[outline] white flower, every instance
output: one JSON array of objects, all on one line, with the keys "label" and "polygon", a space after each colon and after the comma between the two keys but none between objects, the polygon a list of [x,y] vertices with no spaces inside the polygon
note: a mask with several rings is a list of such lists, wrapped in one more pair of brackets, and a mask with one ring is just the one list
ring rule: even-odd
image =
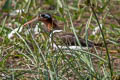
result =
[{"label": "white flower", "polygon": [[[93,30],[92,34],[95,35],[100,32],[99,26],[98,26]],[[101,29],[102,28],[102,24],[100,24]]]}]

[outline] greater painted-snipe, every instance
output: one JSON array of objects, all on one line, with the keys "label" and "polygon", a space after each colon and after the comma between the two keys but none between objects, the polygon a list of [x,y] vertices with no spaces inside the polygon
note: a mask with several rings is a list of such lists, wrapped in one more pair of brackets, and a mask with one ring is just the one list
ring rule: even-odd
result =
[{"label": "greater painted-snipe", "polygon": [[[45,31],[48,31],[46,32],[51,33],[52,37],[52,40],[57,41],[61,42],[60,43],[59,45],[75,46],[79,46],[79,45],[75,36],[73,33],[65,32],[60,28],[62,27],[59,27],[57,23],[55,23],[52,17],[49,13],[42,13],[40,14],[35,18],[31,20],[24,24],[25,27],[27,25],[34,22],[35,21],[40,21],[44,23],[46,28],[45,27]],[[81,38],[82,37],[78,37],[79,43],[80,43],[82,47],[84,47],[89,46],[87,47],[101,46],[101,44],[97,44],[93,42],[88,40],[86,44],[86,40]]]}]

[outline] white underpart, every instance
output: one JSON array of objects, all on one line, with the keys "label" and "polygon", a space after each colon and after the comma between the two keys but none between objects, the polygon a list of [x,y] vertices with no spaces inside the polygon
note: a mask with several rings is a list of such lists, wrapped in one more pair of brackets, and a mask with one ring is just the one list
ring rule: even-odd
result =
[{"label": "white underpart", "polygon": [[[99,26],[98,26],[93,30],[92,34],[95,35],[100,32]],[[101,29],[102,28],[102,24],[100,24]]]},{"label": "white underpart", "polygon": [[62,30],[54,30],[50,35],[49,42],[53,44],[50,45],[56,50],[62,49],[65,50],[70,50],[68,49],[73,50],[79,50],[83,49],[84,50],[88,50],[88,47],[75,46],[65,46],[57,45],[53,42],[52,41],[52,37],[54,33],[58,33],[64,31]]},{"label": "white underpart", "polygon": [[86,47],[74,46],[62,46],[54,44],[53,43],[53,47],[55,50],[59,49],[70,50],[68,49],[73,50],[82,50],[80,49],[84,50],[88,50],[88,48]]}]

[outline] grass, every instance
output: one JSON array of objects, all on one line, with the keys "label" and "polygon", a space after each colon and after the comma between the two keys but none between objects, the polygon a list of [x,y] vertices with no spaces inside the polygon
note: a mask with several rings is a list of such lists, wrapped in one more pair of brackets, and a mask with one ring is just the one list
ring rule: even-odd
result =
[{"label": "grass", "polygon": [[[93,0],[93,1],[86,0],[79,3],[80,0],[69,1],[61,0],[44,0],[46,1],[38,0],[17,0],[19,1],[13,0],[6,0],[9,2],[7,2],[3,5],[0,16],[1,21],[0,28],[0,79],[17,80],[15,79],[22,80],[76,80],[119,80],[120,78],[120,59],[119,52],[120,54],[119,45],[120,43],[117,42],[117,40],[120,35],[118,19],[119,19],[119,15],[117,13],[113,13],[109,10],[115,10],[113,12],[117,11],[114,8],[119,4],[120,4],[120,1],[99,0],[97,1]],[[21,27],[24,23],[30,20],[38,14],[40,12],[47,12],[53,14],[54,17],[63,25],[64,22],[65,26],[64,30],[67,32],[67,31],[72,32],[75,34],[77,40],[78,35],[86,39],[86,44],[88,39],[89,39],[96,42],[104,43],[105,46],[92,49],[92,52],[90,48],[88,51],[82,50],[72,50],[66,51],[61,49],[55,50],[53,50],[53,49],[48,40],[49,40],[49,35],[40,32],[39,34],[35,36],[33,30],[28,32],[30,33],[28,34],[23,33],[26,31],[37,24],[37,22],[31,25],[25,26],[22,32],[16,32],[14,38],[10,39],[8,39],[8,35],[13,29],[17,27]],[[100,25],[101,23],[104,27],[99,30],[102,32],[95,35],[92,35],[92,31],[98,24],[100,29]],[[20,13],[14,13],[16,12],[14,11],[18,9],[23,9],[25,10]],[[94,4],[94,10],[91,10],[91,8],[89,4]],[[41,31],[44,30],[40,27],[42,27],[41,23],[39,21],[39,27]],[[105,45],[107,41],[110,41],[112,44]],[[78,42],[80,46],[79,39],[78,41]],[[110,7],[113,6],[114,4],[114,7]]]}]

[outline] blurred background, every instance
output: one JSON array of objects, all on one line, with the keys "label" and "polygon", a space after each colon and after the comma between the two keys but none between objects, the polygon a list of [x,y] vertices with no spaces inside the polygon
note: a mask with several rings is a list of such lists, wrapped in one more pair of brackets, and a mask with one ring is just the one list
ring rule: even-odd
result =
[{"label": "blurred background", "polygon": [[[103,80],[101,79],[108,80],[113,79],[115,80],[119,80],[120,78],[120,23],[120,0],[0,0],[0,79],[21,80],[56,80],[96,80]],[[91,8],[91,4],[93,7],[98,19],[105,37],[106,41],[113,43],[108,45],[109,54],[111,58],[111,60],[112,70],[109,71],[108,61],[106,55],[106,51],[103,49],[99,49],[100,51],[89,52],[91,53],[95,53],[97,57],[95,59],[97,58],[97,60],[92,60],[92,56],[85,52],[73,52],[74,54],[78,56],[78,57],[73,56],[73,55],[69,57],[66,52],[62,51],[63,52],[49,52],[48,42],[45,36],[45,35],[40,33],[37,37],[33,37],[33,33],[31,34],[25,35],[24,32],[29,29],[29,27],[25,27],[23,31],[14,36],[14,38],[10,39],[8,38],[8,34],[12,32],[15,29],[20,27],[25,23],[37,16],[40,13],[49,13],[52,15],[59,26],[64,26],[64,31],[69,32],[73,32],[72,28],[71,27],[73,23],[73,25],[76,33],[83,38],[87,38],[97,43],[103,43],[103,39],[100,32],[97,20]],[[33,24],[29,26],[34,28],[37,23],[33,23]],[[112,78],[110,76],[110,71],[114,73],[113,74]],[[85,53],[84,57],[81,53]],[[40,27],[42,25],[39,25],[39,29]],[[103,53],[105,54],[100,54]]]}]

